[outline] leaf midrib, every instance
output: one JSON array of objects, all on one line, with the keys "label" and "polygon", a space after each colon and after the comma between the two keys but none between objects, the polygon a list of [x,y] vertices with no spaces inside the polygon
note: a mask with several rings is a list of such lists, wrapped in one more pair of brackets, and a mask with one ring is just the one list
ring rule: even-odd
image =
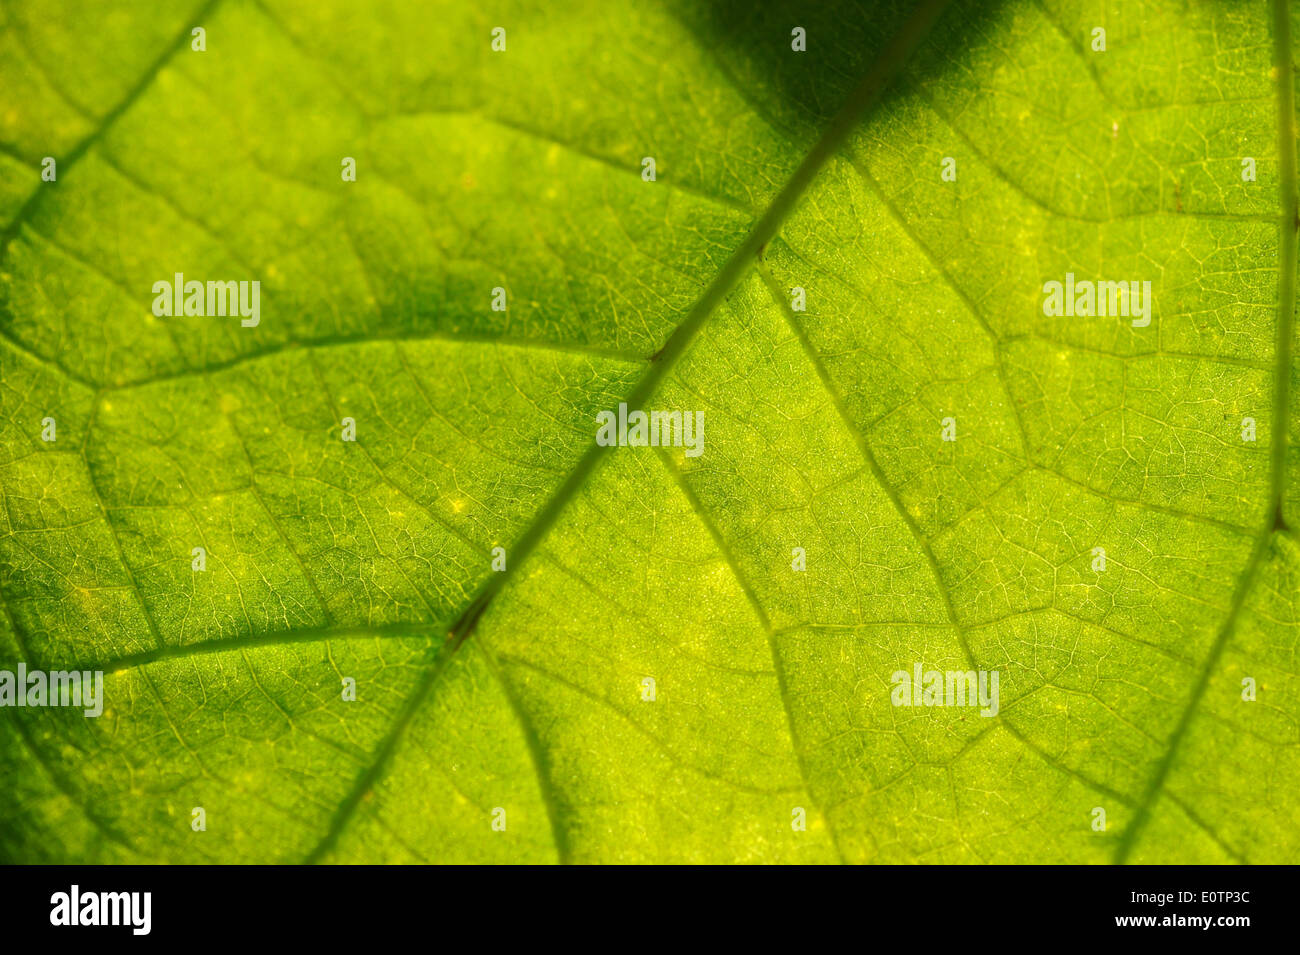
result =
[{"label": "leaf midrib", "polygon": [[[651,396],[684,353],[711,314],[757,260],[759,251],[773,238],[827,161],[836,153],[862,115],[876,100],[929,30],[950,0],[920,0],[897,34],[884,49],[832,119],[828,127],[738,247],[652,359],[650,366],[624,400],[635,408]],[[569,502],[576,496],[607,450],[593,440],[582,458],[512,546],[507,570],[490,576],[449,631],[451,643],[444,656],[449,659],[472,632],[490,604],[544,538]],[[382,743],[375,766],[364,772],[343,804],[353,809],[382,770],[381,764],[391,755],[408,719],[393,728]],[[550,800],[546,802],[552,827],[552,839],[562,862],[568,862],[567,841]],[[432,689],[435,680],[424,680],[404,705],[404,712],[418,710]],[[543,794],[548,791],[540,770],[538,746],[529,745]],[[343,814],[324,841],[332,843],[348,819]],[[308,861],[319,860],[324,842],[308,856]]]}]

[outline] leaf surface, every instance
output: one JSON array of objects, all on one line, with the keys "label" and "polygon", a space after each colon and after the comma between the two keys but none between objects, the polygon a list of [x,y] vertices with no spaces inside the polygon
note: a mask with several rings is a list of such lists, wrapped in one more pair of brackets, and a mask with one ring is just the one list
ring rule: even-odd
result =
[{"label": "leaf surface", "polygon": [[[442,3],[222,0],[172,5],[44,0],[0,9],[0,456],[0,668],[104,669],[105,713],[10,707],[0,713],[0,858],[25,862],[1276,862],[1297,860],[1300,608],[1294,342],[1296,239],[1294,64],[1287,4],[1116,2],[1083,14],[1068,2],[748,3]],[[261,322],[152,314],[152,283],[173,277],[261,282]],[[595,415],[618,406],[703,413],[705,450],[597,446]],[[1044,315],[1043,284],[1066,277],[1152,282],[1152,320]],[[999,671],[1000,711],[891,705],[892,673],[925,669]],[[42,157],[57,157],[58,180],[41,182]],[[807,29],[807,53],[791,50],[792,27]]]}]

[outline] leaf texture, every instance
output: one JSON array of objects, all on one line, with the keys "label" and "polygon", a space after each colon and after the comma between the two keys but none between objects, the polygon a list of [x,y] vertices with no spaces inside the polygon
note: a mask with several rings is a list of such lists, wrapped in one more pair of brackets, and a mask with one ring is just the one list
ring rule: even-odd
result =
[{"label": "leaf texture", "polygon": [[[1049,0],[785,3],[678,0],[506,4],[233,0],[168,4],[45,0],[0,7],[0,604],[0,667],[104,670],[104,714],[33,707],[0,710],[0,859],[21,862],[754,862],[1109,863],[1295,862],[1300,848],[1300,564],[1295,379],[1296,161],[1294,14],[1287,3]],[[151,287],[174,276],[261,282],[261,321],[154,315]],[[597,445],[596,414],[620,405],[703,414],[704,452]],[[913,668],[1000,673],[1000,711],[892,705],[891,674]],[[1083,279],[1151,281],[1151,321],[1044,314],[1044,282]]]}]

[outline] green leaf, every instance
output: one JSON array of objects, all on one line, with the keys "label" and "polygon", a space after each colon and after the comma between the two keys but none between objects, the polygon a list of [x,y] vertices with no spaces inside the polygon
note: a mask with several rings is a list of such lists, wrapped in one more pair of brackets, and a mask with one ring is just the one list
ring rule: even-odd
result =
[{"label": "green leaf", "polygon": [[[43,0],[0,8],[0,487],[0,669],[104,670],[103,711],[9,706],[0,711],[0,859],[23,862],[1296,862],[1300,845],[1300,563],[1294,345],[1296,230],[1295,63],[1287,5],[1123,0],[1082,12],[1063,0],[784,3],[690,0],[505,4],[235,0],[170,5]],[[703,414],[703,450],[598,445],[597,414],[620,406]],[[154,282],[260,281],[260,320],[154,314]],[[1150,281],[1151,321],[1044,313],[1045,282]],[[996,670],[999,709],[895,705],[894,673]]]}]

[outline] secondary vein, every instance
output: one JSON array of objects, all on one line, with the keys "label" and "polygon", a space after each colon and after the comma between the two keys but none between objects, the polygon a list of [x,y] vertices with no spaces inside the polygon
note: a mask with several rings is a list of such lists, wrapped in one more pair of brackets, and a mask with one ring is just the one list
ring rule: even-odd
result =
[{"label": "secondary vein", "polygon": [[1270,490],[1264,521],[1245,569],[1234,592],[1229,612],[1209,651],[1188,700],[1132,822],[1123,833],[1114,855],[1116,865],[1127,862],[1173,767],[1179,749],[1189,729],[1215,669],[1231,637],[1275,532],[1287,529],[1283,514],[1293,333],[1297,258],[1297,177],[1294,75],[1287,0],[1273,0],[1274,64],[1277,89],[1281,213],[1280,220],[1278,309]]}]

